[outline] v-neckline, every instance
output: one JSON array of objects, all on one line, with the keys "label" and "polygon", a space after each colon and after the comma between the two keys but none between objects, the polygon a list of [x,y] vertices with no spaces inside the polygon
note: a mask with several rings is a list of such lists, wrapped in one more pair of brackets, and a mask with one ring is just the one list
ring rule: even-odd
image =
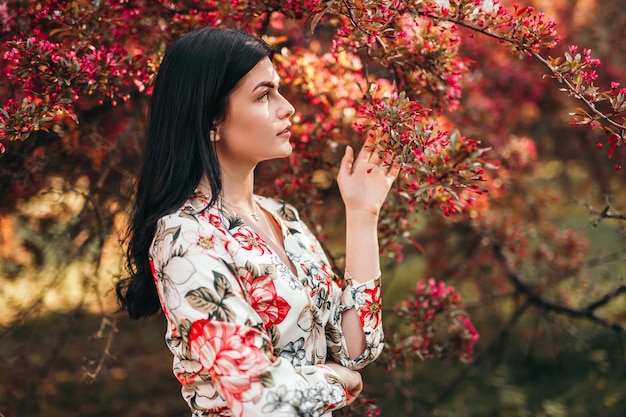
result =
[{"label": "v-neckline", "polygon": [[[265,205],[263,200],[258,198],[255,194],[255,200],[259,207],[265,214],[269,216],[270,222],[275,224],[269,224],[273,229],[280,241],[274,242],[271,236],[266,236],[266,233],[255,228],[253,224],[244,220],[239,213],[236,213],[242,224],[254,231],[272,250],[278,258],[293,275],[298,279],[298,268],[289,255],[287,249],[286,251],[284,225],[280,219],[275,215],[273,211]],[[282,247],[274,247],[277,245],[282,245]],[[281,250],[285,257],[281,256]]]}]

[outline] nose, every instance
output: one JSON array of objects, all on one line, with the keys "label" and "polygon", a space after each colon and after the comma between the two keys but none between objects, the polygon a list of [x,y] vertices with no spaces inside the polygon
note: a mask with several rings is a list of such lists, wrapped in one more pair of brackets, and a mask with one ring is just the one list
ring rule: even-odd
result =
[{"label": "nose", "polygon": [[282,118],[290,118],[295,113],[295,109],[293,105],[281,94],[280,96],[282,100],[279,109],[279,117]]}]

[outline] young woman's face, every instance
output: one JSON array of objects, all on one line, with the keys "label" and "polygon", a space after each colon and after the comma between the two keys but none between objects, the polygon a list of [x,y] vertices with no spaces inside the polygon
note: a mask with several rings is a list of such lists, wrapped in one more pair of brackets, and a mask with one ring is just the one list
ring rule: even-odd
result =
[{"label": "young woman's face", "polygon": [[292,152],[292,147],[289,141],[291,135],[288,129],[292,123],[288,120],[294,113],[294,108],[278,91],[280,79],[268,57],[263,59],[245,75],[231,94],[225,119],[217,127],[217,150],[221,164],[231,162],[240,166],[255,165],[260,161],[288,156]]}]

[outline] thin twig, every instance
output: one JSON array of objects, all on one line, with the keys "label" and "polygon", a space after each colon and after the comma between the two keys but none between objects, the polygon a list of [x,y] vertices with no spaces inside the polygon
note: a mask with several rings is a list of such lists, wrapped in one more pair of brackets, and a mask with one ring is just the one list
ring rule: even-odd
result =
[{"label": "thin twig", "polygon": [[588,209],[589,213],[597,217],[591,224],[596,227],[605,219],[626,220],[626,214],[618,212],[612,209],[610,203],[610,199],[607,195],[605,206],[600,212],[593,206],[589,203],[585,201],[578,201],[577,203],[582,206]]},{"label": "thin twig", "polygon": [[[118,332],[117,324],[119,316],[115,315],[112,320],[107,317],[102,317],[101,326],[93,337],[100,338],[106,337],[106,342],[97,364],[93,371],[89,371],[84,368],[85,372],[85,377],[88,383],[93,383],[102,370],[107,359],[112,357],[110,351],[113,341],[113,335]],[[111,328],[106,335],[104,334],[107,327]]]}]

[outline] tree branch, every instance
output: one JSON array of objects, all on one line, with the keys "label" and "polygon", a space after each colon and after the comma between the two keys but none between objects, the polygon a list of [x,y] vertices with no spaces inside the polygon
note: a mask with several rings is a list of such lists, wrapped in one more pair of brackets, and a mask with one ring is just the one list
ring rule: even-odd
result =
[{"label": "tree branch", "polygon": [[596,301],[589,304],[586,308],[582,310],[583,312],[592,313],[597,309],[607,304],[612,300],[618,297],[623,293],[626,293],[626,285],[622,285],[617,288],[611,292],[606,294],[602,297]]},{"label": "tree branch", "polygon": [[593,226],[596,227],[605,219],[626,220],[626,214],[615,211],[611,208],[608,197],[607,198],[606,204],[602,211],[597,210],[590,204],[584,201],[580,201],[577,203],[587,208],[592,215],[596,215],[597,217],[592,223]]},{"label": "tree branch", "polygon": [[513,39],[502,36],[492,32],[485,28],[473,25],[460,19],[430,14],[431,13],[421,13],[426,17],[435,20],[446,21],[466,28],[473,31],[495,39],[499,41],[513,45],[519,50],[528,54],[545,66],[555,77],[558,81],[566,86],[568,91],[577,99],[583,102],[585,106],[589,108],[597,117],[621,131],[626,131],[626,125],[620,124],[613,120],[610,116],[606,115],[597,109],[594,103],[589,100],[581,94],[577,92],[575,86],[573,86],[569,80],[561,76],[555,72],[553,66],[542,56],[531,48],[522,43],[517,42]]},{"label": "tree branch", "polygon": [[601,265],[620,260],[626,260],[626,250],[621,252],[617,252],[597,258],[591,259],[585,263],[585,268],[592,268]]},{"label": "tree branch", "polygon": [[612,301],[626,291],[626,286],[622,285],[616,289],[594,302],[583,308],[573,308],[547,301],[530,289],[510,267],[510,263],[503,252],[500,246],[494,245],[494,253],[506,268],[508,279],[513,283],[518,293],[523,294],[527,299],[530,304],[535,305],[544,310],[550,311],[572,317],[582,318],[611,329],[619,333],[626,333],[626,328],[623,324],[611,322],[596,315],[596,310]]}]

